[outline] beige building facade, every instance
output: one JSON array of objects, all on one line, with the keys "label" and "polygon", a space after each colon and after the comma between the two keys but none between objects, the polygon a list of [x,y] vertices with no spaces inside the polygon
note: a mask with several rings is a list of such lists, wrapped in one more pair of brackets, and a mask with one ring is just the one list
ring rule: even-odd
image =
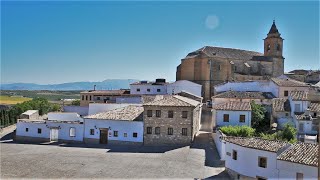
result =
[{"label": "beige building facade", "polygon": [[202,104],[200,102],[181,96],[176,95],[174,96],[169,96],[157,101],[150,102],[143,105],[144,109],[143,120],[144,118],[144,145],[148,146],[161,145],[187,145],[191,144],[199,130],[201,113]]},{"label": "beige building facade", "polygon": [[278,77],[284,73],[284,59],[282,55],[283,49],[283,41],[274,21],[267,36],[264,40],[264,53],[228,48],[206,46],[188,54],[186,57],[181,60],[181,64],[177,66],[176,77],[177,80],[188,80],[202,85],[202,95],[205,100],[209,100],[214,94],[214,86],[223,82],[235,80],[241,81],[248,80],[260,80],[272,77]]}]

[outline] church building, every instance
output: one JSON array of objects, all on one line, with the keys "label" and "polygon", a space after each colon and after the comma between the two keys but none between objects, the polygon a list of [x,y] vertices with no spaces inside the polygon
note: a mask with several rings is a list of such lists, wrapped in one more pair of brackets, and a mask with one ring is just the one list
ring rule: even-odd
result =
[{"label": "church building", "polygon": [[189,80],[202,85],[202,95],[205,100],[209,100],[214,94],[214,86],[221,83],[228,81],[262,80],[273,77],[277,77],[284,74],[284,57],[282,56],[283,48],[283,40],[276,26],[275,21],[273,23],[267,36],[264,40],[264,53],[257,52],[238,49],[219,47],[206,46],[190,53],[187,56],[181,60],[181,64],[177,66],[176,76],[176,80]]}]

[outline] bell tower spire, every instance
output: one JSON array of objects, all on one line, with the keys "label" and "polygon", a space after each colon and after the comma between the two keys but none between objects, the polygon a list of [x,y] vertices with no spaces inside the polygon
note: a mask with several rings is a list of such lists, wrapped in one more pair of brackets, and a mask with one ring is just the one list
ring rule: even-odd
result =
[{"label": "bell tower spire", "polygon": [[279,32],[276,26],[275,21],[274,19],[273,22],[273,23],[266,38],[264,40],[264,54],[265,56],[282,57],[283,47],[283,40],[280,33]]}]

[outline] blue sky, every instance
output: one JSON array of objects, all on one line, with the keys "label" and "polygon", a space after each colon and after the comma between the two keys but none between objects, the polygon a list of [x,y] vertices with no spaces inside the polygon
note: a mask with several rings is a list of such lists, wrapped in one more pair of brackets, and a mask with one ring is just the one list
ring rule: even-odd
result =
[{"label": "blue sky", "polygon": [[319,2],[185,2],[111,2],[107,1],[87,2],[67,2],[63,1],[49,2],[8,2],[1,1],[1,83],[26,82],[45,84],[80,81],[101,81],[107,79],[142,79],[151,80],[160,77],[173,81],[175,76],[176,67],[188,53],[207,45],[242,49],[263,52],[263,41],[270,28],[274,17],[277,26],[284,39],[285,72],[296,68],[312,69],[320,69],[319,54]]}]

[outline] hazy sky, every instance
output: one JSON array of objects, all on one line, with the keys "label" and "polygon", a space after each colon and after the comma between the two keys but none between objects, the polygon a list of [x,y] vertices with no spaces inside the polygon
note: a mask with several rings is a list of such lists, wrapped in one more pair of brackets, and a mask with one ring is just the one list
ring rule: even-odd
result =
[{"label": "hazy sky", "polygon": [[207,45],[235,48],[263,52],[263,41],[270,28],[274,17],[277,26],[284,39],[285,72],[296,68],[312,69],[320,69],[319,54],[319,2],[176,2],[108,2],[104,1],[92,2],[5,2],[1,1],[1,83],[22,82],[29,82],[42,84],[81,81],[99,81],[107,79],[132,79],[151,80],[161,77],[171,80],[175,80],[176,67],[188,53]]}]

